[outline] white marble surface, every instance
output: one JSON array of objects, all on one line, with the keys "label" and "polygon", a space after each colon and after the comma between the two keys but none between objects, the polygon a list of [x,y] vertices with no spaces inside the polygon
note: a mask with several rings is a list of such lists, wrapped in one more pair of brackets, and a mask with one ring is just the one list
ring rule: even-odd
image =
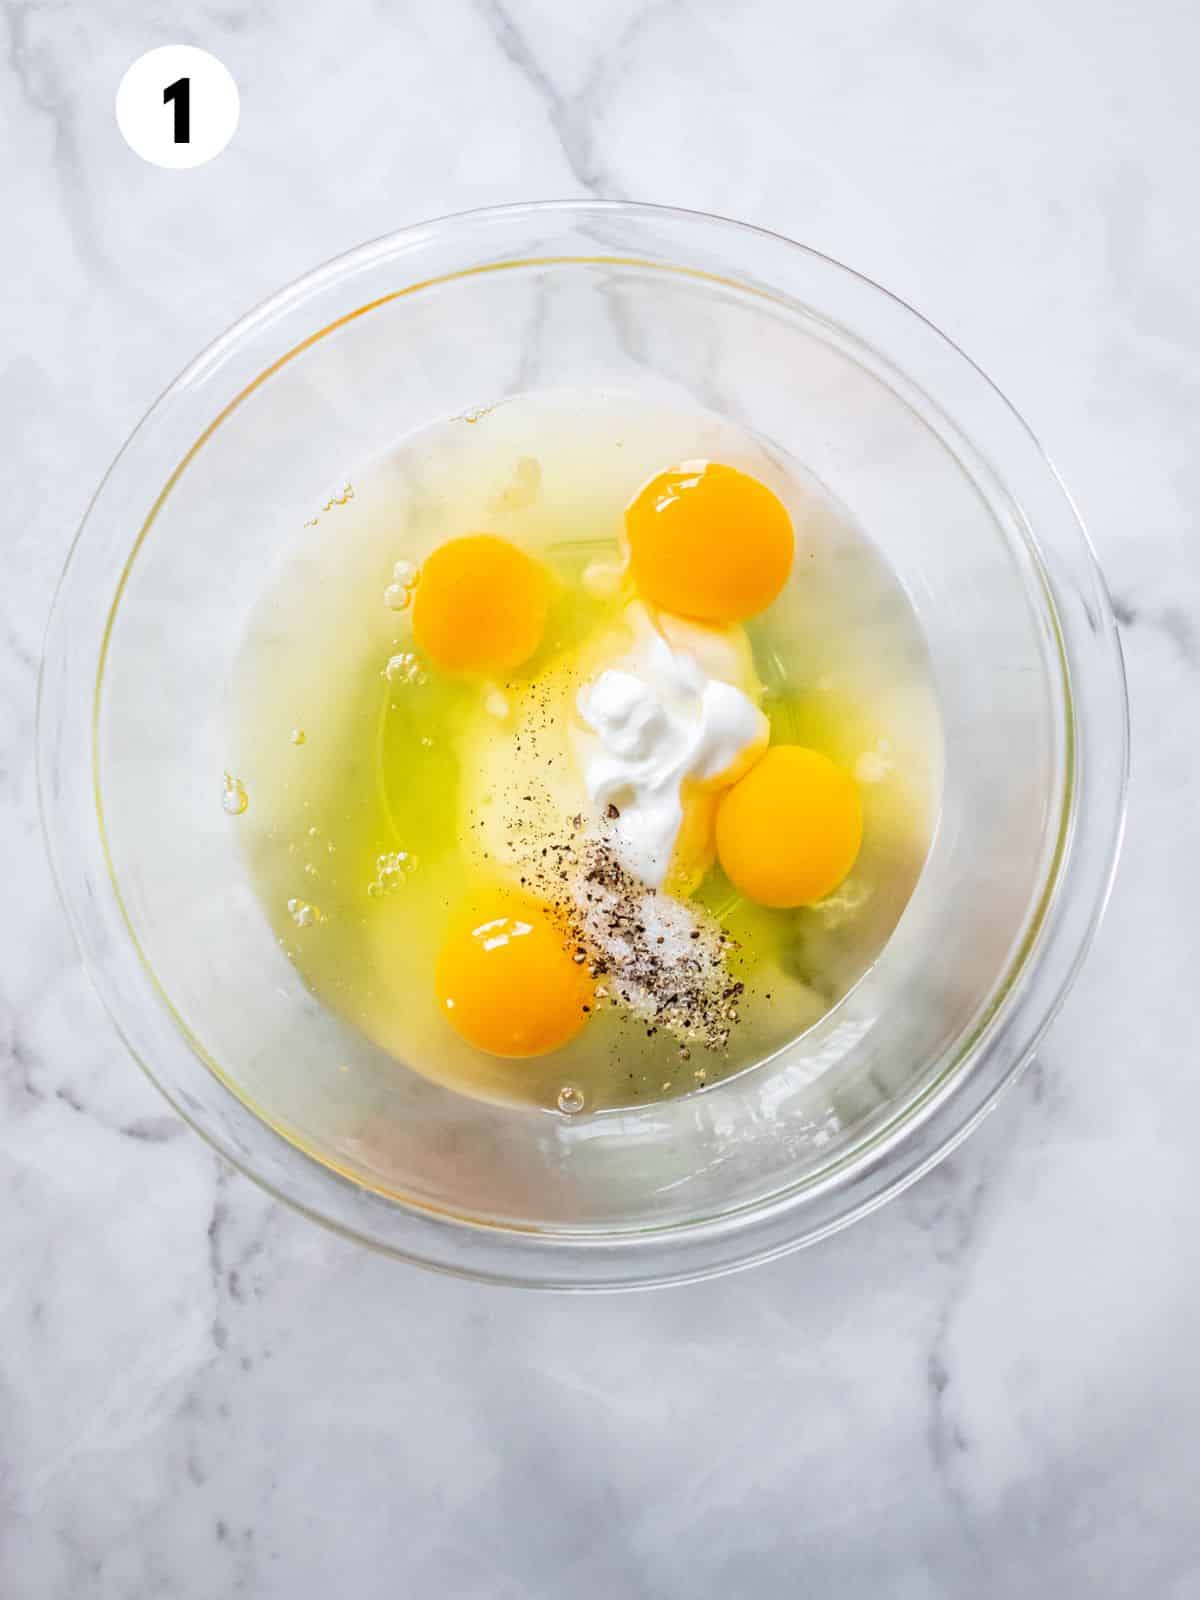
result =
[{"label": "white marble surface", "polygon": [[[1187,1600],[1198,1594],[1200,1073],[1196,1072],[1200,770],[1194,728],[1199,652],[1200,208],[1199,10],[1181,0],[844,1],[589,0],[396,0],[200,0],[4,0],[0,148],[8,232],[0,300],[0,503],[4,504],[0,653],[0,1594],[9,1600],[109,1597],[528,1596],[1148,1597]],[[777,227],[867,271],[927,311],[1007,389],[1055,454],[1093,531],[1124,621],[1135,726],[1127,855],[1102,937],[1039,1062],[961,1153],[894,1206],[824,1246],[728,1281],[643,1296],[569,1301],[464,1285],[387,1263],[324,1234],[221,1169],[130,1065],[81,975],[50,887],[37,830],[30,736],[41,631],[57,570],[96,480],[149,401],[199,347],[262,295],[329,255],[404,222],[478,203],[590,193],[712,208]],[[166,41],[208,45],[241,83],[243,122],[227,154],[195,173],[152,170],[121,144],[111,108],[128,61]]]}]

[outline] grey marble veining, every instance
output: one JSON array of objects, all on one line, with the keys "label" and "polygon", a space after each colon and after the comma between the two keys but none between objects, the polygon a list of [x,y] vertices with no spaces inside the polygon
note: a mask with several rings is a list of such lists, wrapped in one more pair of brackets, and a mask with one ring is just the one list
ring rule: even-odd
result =
[{"label": "grey marble veining", "polygon": [[[124,0],[5,0],[0,100],[6,219],[0,337],[4,559],[0,622],[0,1593],[6,1600],[437,1595],[495,1600],[548,1596],[1126,1597],[1189,1600],[1200,1593],[1195,1497],[1200,1426],[1200,1180],[1198,755],[1200,416],[1200,213],[1195,204],[1200,12],[1175,1],[984,5],[857,0],[841,5],[448,0],[436,5]],[[992,374],[1043,436],[1078,500],[1113,584],[1127,650],[1135,730],[1126,861],[1097,947],[1038,1061],[963,1149],[897,1203],[825,1245],[745,1275],[664,1293],[582,1302],[475,1287],[400,1268],[318,1231],[220,1167],[127,1061],[80,972],[41,857],[32,762],[34,695],[43,619],[72,532],[109,460],[148,403],[198,349],[252,303],[319,260],[402,223],[474,204],[587,193],[714,208],[780,229],[862,269],[924,309]],[[121,142],[111,112],[116,83],[136,54],[164,42],[200,42],[226,60],[242,88],[242,126],[218,162],[184,174],[145,167]]]}]

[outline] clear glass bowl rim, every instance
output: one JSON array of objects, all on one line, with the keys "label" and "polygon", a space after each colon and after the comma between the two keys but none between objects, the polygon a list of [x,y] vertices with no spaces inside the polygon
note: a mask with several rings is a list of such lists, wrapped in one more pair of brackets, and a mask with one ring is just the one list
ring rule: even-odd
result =
[{"label": "clear glass bowl rim", "polygon": [[[344,1236],[403,1259],[457,1275],[521,1286],[578,1290],[644,1287],[705,1277],[779,1255],[827,1236],[896,1195],[956,1148],[1020,1074],[1061,1006],[1094,937],[1110,892],[1123,834],[1129,757],[1128,703],[1119,637],[1109,596],[1081,519],[1056,469],[1019,413],[969,357],[915,309],[861,273],[778,233],[709,213],[622,201],[564,200],[460,211],[383,235],[319,266],[260,303],[208,346],[155,401],[122,447],[92,498],[68,553],[48,621],[37,696],[38,787],[43,831],[59,894],[91,980],[130,1053],[175,1110],[225,1159],[282,1201]],[[81,872],[72,871],[70,829],[52,772],[59,748],[62,689],[48,671],[63,630],[71,581],[78,569],[90,520],[138,436],[228,353],[279,314],[306,304],[329,286],[364,267],[458,233],[538,223],[569,225],[605,221],[659,223],[744,249],[767,248],[839,277],[955,367],[955,383],[971,385],[972,400],[990,407],[989,424],[1016,434],[1060,506],[1054,530],[1040,519],[1034,530],[1039,548],[1050,538],[1077,564],[1071,586],[1086,628],[1071,620],[1061,578],[1050,577],[1071,687],[1077,773],[1067,844],[1038,934],[1001,1008],[931,1093],[903,1109],[884,1136],[829,1178],[739,1211],[674,1227],[608,1235],[555,1235],[486,1226],[386,1201],[388,1211],[404,1213],[404,1239],[382,1238],[365,1221],[331,1215],[338,1198],[367,1194],[260,1122],[256,1125],[328,1185],[329,1213],[263,1173],[215,1127],[179,1103],[128,1035],[119,999],[80,898],[88,892]],[[108,936],[129,940],[114,892]],[[1104,748],[1100,778],[1079,753]],[[921,386],[922,372],[905,363],[900,372]],[[1022,507],[1020,486],[1004,480],[1006,492]],[[769,291],[801,304],[771,281]]]}]

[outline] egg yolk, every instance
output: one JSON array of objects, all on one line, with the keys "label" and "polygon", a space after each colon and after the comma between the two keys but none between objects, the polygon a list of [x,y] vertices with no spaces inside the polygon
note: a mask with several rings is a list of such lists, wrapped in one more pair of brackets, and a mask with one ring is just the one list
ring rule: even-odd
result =
[{"label": "egg yolk", "polygon": [[434,982],[439,1006],[448,1023],[472,1046],[496,1056],[518,1058],[538,1056],[560,1048],[584,1028],[594,1004],[594,983],[547,909],[535,901],[506,896],[468,916],[453,927],[440,950]]},{"label": "egg yolk", "polygon": [[721,799],[716,818],[716,842],[719,861],[736,888],[749,899],[766,906],[780,908],[804,906],[820,900],[837,888],[852,868],[859,853],[863,829],[862,801],[855,780],[820,752],[799,746],[775,746]]},{"label": "egg yolk", "polygon": [[542,639],[550,598],[549,578],[542,567],[510,542],[486,533],[455,538],[436,548],[424,561],[413,603],[412,624],[415,641],[434,666],[453,673],[502,673],[516,668],[534,653]]},{"label": "egg yolk", "polygon": [[793,563],[794,539],[790,516],[778,497],[760,481],[730,466],[708,462],[689,462],[660,473],[644,486],[625,511],[632,577],[642,597],[663,610],[714,624],[742,621],[766,609],[783,589]]}]

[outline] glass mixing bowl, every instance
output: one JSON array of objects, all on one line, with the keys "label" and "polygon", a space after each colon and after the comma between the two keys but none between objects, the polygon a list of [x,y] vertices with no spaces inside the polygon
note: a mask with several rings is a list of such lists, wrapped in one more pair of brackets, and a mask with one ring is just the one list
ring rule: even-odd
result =
[{"label": "glass mixing bowl", "polygon": [[[1107,591],[1067,494],[1026,426],[977,368],[917,313],[847,268],[776,235],[708,216],[645,206],[571,201],[476,212],[401,231],[325,265],[259,307],[202,354],[158,401],[118,457],[91,505],[68,561],[49,626],[41,685],[38,764],[46,835],[67,909],[94,982],[132,1052],[175,1107],[220,1153],[275,1194],[328,1225],[397,1256],[472,1276],[540,1286],[599,1288],[684,1280],[762,1259],[825,1235],[913,1181],[976,1123],[1031,1054],[1081,961],[1109,888],[1123,822],[1128,716],[1121,658]],[[635,385],[723,414],[804,462],[870,533],[906,587],[927,638],[946,738],[944,794],[930,856],[901,921],[873,968],[819,1025],[749,1072],[677,1101],[577,1118],[474,1101],[391,1061],[316,1002],[282,954],[249,885],[220,802],[232,668],[249,610],[311,508],[353,469],[417,427],[541,387]]]}]

